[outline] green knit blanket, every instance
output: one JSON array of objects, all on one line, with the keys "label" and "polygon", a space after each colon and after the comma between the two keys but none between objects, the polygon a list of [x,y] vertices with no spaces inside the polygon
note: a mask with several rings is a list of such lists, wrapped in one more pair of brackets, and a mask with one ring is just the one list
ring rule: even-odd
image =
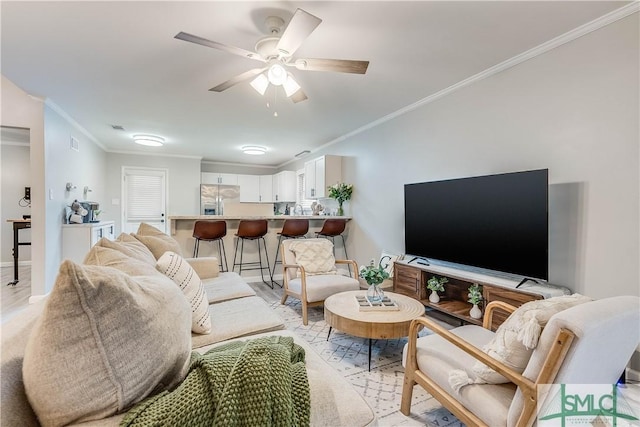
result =
[{"label": "green knit blanket", "polygon": [[189,371],[185,379],[176,389],[147,398],[128,411],[120,426],[284,426],[308,426],[310,422],[310,394],[304,359],[304,350],[289,337],[272,336],[245,341],[234,342],[219,346],[202,355],[192,352]]}]

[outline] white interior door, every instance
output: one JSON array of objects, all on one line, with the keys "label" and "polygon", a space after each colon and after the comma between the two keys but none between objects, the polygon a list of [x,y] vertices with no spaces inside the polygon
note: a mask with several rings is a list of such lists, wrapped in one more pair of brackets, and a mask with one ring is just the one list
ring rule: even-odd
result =
[{"label": "white interior door", "polygon": [[124,204],[122,209],[123,217],[123,232],[127,233],[136,232],[140,224],[144,222],[166,232],[167,176],[167,169],[135,168],[123,167],[123,184],[122,191]]}]

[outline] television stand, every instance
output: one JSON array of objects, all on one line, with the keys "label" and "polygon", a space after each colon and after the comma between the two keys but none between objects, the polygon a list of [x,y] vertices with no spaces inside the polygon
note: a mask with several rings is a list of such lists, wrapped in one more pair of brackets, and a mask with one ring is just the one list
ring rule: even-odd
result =
[{"label": "television stand", "polygon": [[[468,315],[473,305],[468,302],[468,288],[475,283],[482,285],[483,302],[480,306],[484,315],[484,308],[490,301],[502,301],[517,307],[527,302],[571,293],[567,288],[544,284],[531,284],[527,286],[522,286],[526,281],[520,284],[516,282],[448,267],[431,264],[426,266],[415,263],[411,258],[412,263],[405,261],[395,261],[394,266],[394,285],[393,292],[409,296],[420,301],[424,306],[454,318],[464,323],[482,325],[482,319],[474,319]],[[444,286],[445,290],[439,293],[440,299],[439,303],[432,303],[429,299],[430,291],[426,287],[426,282],[433,276],[438,278],[445,277],[449,280]],[[491,328],[495,330],[509,315],[501,310],[495,310]]]}]

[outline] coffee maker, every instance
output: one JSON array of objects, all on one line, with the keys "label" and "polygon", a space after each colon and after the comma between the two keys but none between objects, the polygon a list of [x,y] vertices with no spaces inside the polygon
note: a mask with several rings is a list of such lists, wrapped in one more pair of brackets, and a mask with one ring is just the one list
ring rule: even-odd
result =
[{"label": "coffee maker", "polygon": [[83,223],[96,223],[100,221],[97,218],[97,213],[95,212],[99,210],[99,204],[96,202],[85,201],[80,203],[84,209],[88,212],[83,218]]}]

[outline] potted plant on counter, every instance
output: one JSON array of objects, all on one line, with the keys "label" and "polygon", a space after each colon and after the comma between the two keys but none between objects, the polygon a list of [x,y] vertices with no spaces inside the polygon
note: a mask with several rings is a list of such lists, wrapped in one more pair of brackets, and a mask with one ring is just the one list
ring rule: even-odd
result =
[{"label": "potted plant on counter", "polygon": [[437,292],[441,292],[444,291],[444,284],[448,282],[448,278],[444,277],[437,278],[436,276],[432,276],[427,282],[426,285],[427,289],[431,291],[431,293],[429,296],[429,301],[433,303],[438,303],[440,300],[439,296]]},{"label": "potted plant on counter", "polygon": [[338,216],[344,216],[343,203],[346,201],[350,200],[353,192],[353,184],[338,183],[328,187],[328,193],[329,197],[335,199],[338,203],[339,207],[337,213]]}]

